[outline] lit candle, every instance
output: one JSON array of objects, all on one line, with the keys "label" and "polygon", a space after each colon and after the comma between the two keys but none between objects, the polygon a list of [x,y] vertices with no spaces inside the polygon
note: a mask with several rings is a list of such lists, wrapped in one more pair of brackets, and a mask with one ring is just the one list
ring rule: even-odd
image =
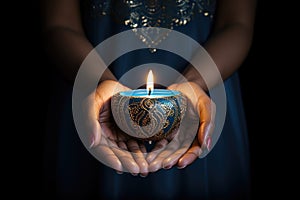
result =
[{"label": "lit candle", "polygon": [[120,129],[131,136],[148,142],[159,140],[166,138],[178,128],[186,110],[186,98],[179,91],[163,89],[154,89],[154,77],[151,69],[148,74],[146,88],[119,92],[112,97],[111,106],[113,115],[116,122]]},{"label": "lit candle", "polygon": [[147,85],[146,86],[148,95],[151,95],[151,91],[153,91],[154,87],[154,82],[153,73],[151,69],[148,74],[147,81]]}]

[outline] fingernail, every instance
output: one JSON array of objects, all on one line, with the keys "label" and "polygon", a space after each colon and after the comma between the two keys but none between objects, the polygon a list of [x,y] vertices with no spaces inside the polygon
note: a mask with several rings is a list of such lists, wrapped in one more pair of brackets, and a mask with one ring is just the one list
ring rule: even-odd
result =
[{"label": "fingernail", "polygon": [[139,174],[137,173],[130,173],[134,176],[137,176]]},{"label": "fingernail", "polygon": [[163,167],[165,169],[169,169],[173,166],[172,165],[168,165]]},{"label": "fingernail", "polygon": [[116,173],[121,175],[122,174],[124,173],[121,171],[116,171]]},{"label": "fingernail", "polygon": [[182,169],[186,167],[186,165],[184,165],[180,167],[181,166],[176,167],[179,169]]},{"label": "fingernail", "polygon": [[206,143],[208,151],[212,150],[211,149],[211,137],[208,137],[206,141]]},{"label": "fingernail", "polygon": [[147,177],[148,173],[147,175],[141,174],[140,173],[140,177],[144,178]]},{"label": "fingernail", "polygon": [[90,146],[89,147],[90,149],[94,147],[95,142],[94,135],[91,135],[89,141]]}]

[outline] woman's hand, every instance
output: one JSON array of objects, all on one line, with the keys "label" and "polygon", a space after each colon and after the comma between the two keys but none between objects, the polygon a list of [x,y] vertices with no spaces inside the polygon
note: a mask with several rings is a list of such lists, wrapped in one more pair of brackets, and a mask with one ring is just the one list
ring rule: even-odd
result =
[{"label": "woman's hand", "polygon": [[90,149],[97,158],[105,164],[113,168],[119,172],[123,172],[124,171],[129,172],[135,175],[139,173],[145,177],[148,173],[148,164],[145,159],[144,154],[146,151],[145,147],[139,142],[122,132],[115,123],[111,111],[111,97],[119,91],[124,91],[130,89],[115,81],[111,80],[107,80],[100,83],[95,92],[88,97],[85,106],[87,110],[87,125],[89,131],[87,132],[89,140],[88,139]]},{"label": "woman's hand", "polygon": [[160,147],[160,150],[155,150],[159,148],[154,148],[154,151],[148,154],[147,159],[149,166],[149,171],[153,172],[163,168],[168,169],[177,164],[178,168],[183,168],[192,163],[197,158],[203,154],[205,150],[210,150],[211,144],[211,134],[213,133],[214,125],[214,120],[216,109],[214,103],[200,86],[193,82],[185,82],[183,83],[174,84],[168,87],[168,89],[182,92],[188,98],[188,104],[186,114],[174,139],[169,143],[166,141],[160,141],[156,144]]},{"label": "woman's hand", "polygon": [[183,168],[192,163],[196,158],[200,157],[205,149],[210,150],[212,142],[211,138],[214,128],[214,123],[216,111],[216,106],[214,102],[213,102],[202,88],[196,84],[192,82],[188,82],[186,83],[178,84],[170,86],[169,89],[172,89],[180,91],[191,101],[192,107],[190,111],[194,109],[195,114],[199,117],[199,126],[197,134],[191,146],[185,154],[179,159],[177,164],[179,168]]}]

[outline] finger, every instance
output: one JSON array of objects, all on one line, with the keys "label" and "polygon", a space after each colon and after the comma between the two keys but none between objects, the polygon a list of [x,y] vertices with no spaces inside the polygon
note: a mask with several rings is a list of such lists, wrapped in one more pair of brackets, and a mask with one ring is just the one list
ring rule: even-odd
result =
[{"label": "finger", "polygon": [[193,162],[201,155],[202,151],[200,147],[200,145],[197,139],[195,139],[191,147],[179,160],[177,164],[178,168],[180,169],[184,168],[189,165]]},{"label": "finger", "polygon": [[138,164],[137,164],[129,151],[120,149],[121,148],[111,147],[112,150],[116,156],[120,161],[123,167],[123,171],[125,171],[134,174],[138,174],[139,172],[139,168]]},{"label": "finger", "polygon": [[179,149],[173,153],[168,157],[166,158],[161,158],[163,159],[162,162],[162,167],[165,169],[169,169],[173,167],[177,163],[179,159],[187,150],[188,149],[181,148]]},{"label": "finger", "polygon": [[103,141],[100,142],[103,144],[105,144],[111,148],[111,150],[116,156],[120,161],[122,165],[123,169],[123,171],[128,172],[134,174],[138,174],[139,172],[139,167],[135,161],[131,154],[132,153],[128,151],[128,146],[125,141],[125,140],[118,141],[119,138],[120,140],[122,133],[120,132],[116,132],[116,130],[112,129],[107,129],[107,134],[118,138],[116,139],[118,140],[114,139],[106,138],[105,136],[101,137],[103,138]]},{"label": "finger", "polygon": [[169,142],[165,139],[163,139],[161,140],[156,142],[156,143],[153,149],[148,154],[146,157],[147,162],[150,163],[154,160],[159,153],[165,148],[168,143]]},{"label": "finger", "polygon": [[198,135],[198,140],[201,147],[203,149],[211,150],[211,145],[212,139],[211,141],[213,131],[215,126],[213,122],[206,123],[205,121],[205,123],[201,123],[199,128]]},{"label": "finger", "polygon": [[105,145],[98,145],[97,147],[93,148],[93,155],[97,157],[97,159],[101,161],[101,162],[107,166],[108,166],[120,172],[123,171],[122,163],[121,162],[117,156],[114,153],[109,146]]},{"label": "finger", "polygon": [[172,153],[166,158],[163,161],[162,165],[164,169],[169,169],[178,163],[179,158],[188,150],[191,145],[191,141],[185,140],[179,148]]},{"label": "finger", "polygon": [[[121,141],[122,142],[118,142],[117,145],[120,149],[127,150],[127,144],[126,146],[125,142]],[[116,171],[116,173],[121,174],[123,174],[123,171]]]},{"label": "finger", "polygon": [[180,142],[176,139],[175,138],[164,148],[162,149],[164,150],[159,151],[159,153],[155,158],[149,165],[149,170],[150,172],[154,172],[162,168],[163,166],[163,160],[169,156],[174,152],[180,147]]},{"label": "finger", "polygon": [[186,116],[183,120],[181,125],[180,126],[178,133],[174,139],[178,141],[179,145],[178,149],[177,149],[172,153],[167,158],[163,160],[163,168],[165,169],[169,169],[177,163],[179,159],[189,148],[192,144],[195,139],[196,134],[197,134],[199,122],[199,118],[197,117],[192,117],[192,119],[188,112]]},{"label": "finger", "polygon": [[140,146],[136,140],[132,139],[131,139],[127,142],[127,146],[130,152],[132,152],[132,155],[137,164],[138,164],[140,172],[141,173],[145,175],[148,173],[148,163],[145,158],[143,153],[140,148]]},{"label": "finger", "polygon": [[[138,145],[140,145],[140,149],[144,156],[144,157],[146,161],[147,150],[143,142],[142,142]],[[145,177],[149,174],[147,173],[140,173],[141,178],[142,177]],[[147,166],[147,170],[148,172],[148,168]],[[148,166],[148,161],[147,164]]]},{"label": "finger", "polygon": [[145,158],[147,154],[147,150],[143,142],[140,142],[139,144],[141,152],[145,155],[144,156]]},{"label": "finger", "polygon": [[118,142],[118,146],[119,148],[125,150],[129,150],[127,148],[127,144],[126,146],[125,142],[121,141],[122,142]]}]

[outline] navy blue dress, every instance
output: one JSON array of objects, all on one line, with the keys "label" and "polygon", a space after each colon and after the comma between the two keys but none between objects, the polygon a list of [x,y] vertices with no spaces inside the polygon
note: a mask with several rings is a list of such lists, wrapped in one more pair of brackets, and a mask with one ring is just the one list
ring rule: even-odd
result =
[{"label": "navy blue dress", "polygon": [[[238,74],[235,73],[225,81],[225,87],[227,99],[227,108],[226,119],[222,133],[217,143],[211,152],[204,158],[196,160],[192,165],[180,170],[175,167],[169,170],[162,169],[155,173],[151,173],[148,177],[144,178],[125,173],[120,175],[110,168],[97,161],[85,148],[79,138],[74,126],[71,104],[72,99],[72,87],[61,80],[56,81],[56,88],[50,108],[45,147],[45,194],[54,198],[92,199],[96,198],[111,199],[151,199],[155,198],[164,199],[248,199],[250,194],[250,180],[248,142],[247,132],[239,83]],[[82,0],[83,21],[87,36],[91,43],[95,46],[107,38],[119,32],[133,28],[134,23],[125,24],[127,13],[133,11],[124,9],[121,4],[121,9],[114,10],[109,0]],[[181,17],[190,17],[183,25],[178,22],[171,24],[166,20],[159,25],[171,28],[186,34],[203,45],[209,35],[213,21],[214,3],[209,0],[197,0],[187,1],[183,0],[187,5],[186,10],[192,9],[192,13],[185,12],[185,16]],[[131,68],[123,66],[137,66],[144,63],[155,62],[173,66],[176,70],[182,71],[188,63],[177,56],[171,55],[167,52],[159,50],[151,52],[148,48],[140,51],[132,52],[116,60],[110,67],[118,78]],[[147,16],[146,9],[136,10]],[[170,11],[173,16],[178,17],[178,13]],[[146,2],[134,0],[130,3]],[[137,20],[136,25],[142,25]],[[148,2],[161,2],[152,0]],[[154,22],[150,20],[149,25]],[[131,1],[123,1],[129,3]]]}]

